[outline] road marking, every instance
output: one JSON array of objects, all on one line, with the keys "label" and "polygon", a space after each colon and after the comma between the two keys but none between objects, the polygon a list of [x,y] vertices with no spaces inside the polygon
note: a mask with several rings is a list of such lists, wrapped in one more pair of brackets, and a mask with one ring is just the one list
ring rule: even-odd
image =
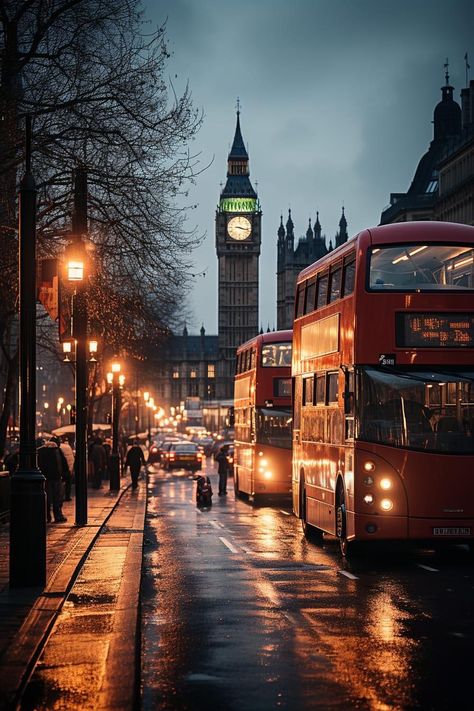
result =
[{"label": "road marking", "polygon": [[356,580],[359,579],[358,576],[356,576],[349,572],[344,570],[338,570],[338,572],[342,575],[343,575],[352,580]]},{"label": "road marking", "polygon": [[439,569],[438,569],[428,566],[422,564],[418,564],[418,567],[431,572],[439,572]]},{"label": "road marking", "polygon": [[240,552],[237,548],[230,543],[227,539],[223,537],[219,537],[219,539],[232,553],[237,554]]},{"label": "road marking", "polygon": [[253,551],[252,550],[245,547],[241,546],[242,550],[247,554],[253,554]]},{"label": "road marking", "polygon": [[292,513],[282,510],[280,510],[280,514],[281,513],[285,515],[290,516],[291,514]]},{"label": "road marking", "polygon": [[210,521],[210,525],[214,527],[215,528],[220,530],[220,527],[216,521],[212,520]]}]

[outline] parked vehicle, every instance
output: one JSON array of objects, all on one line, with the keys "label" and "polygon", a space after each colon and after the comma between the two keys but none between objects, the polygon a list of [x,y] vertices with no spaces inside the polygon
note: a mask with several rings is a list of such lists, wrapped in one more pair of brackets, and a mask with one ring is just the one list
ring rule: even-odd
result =
[{"label": "parked vehicle", "polygon": [[158,442],[152,442],[150,447],[149,447],[147,463],[150,464],[155,464],[160,462],[160,448]]},{"label": "parked vehicle", "polygon": [[202,450],[205,456],[207,457],[211,456],[214,443],[213,437],[193,437],[193,441],[200,447],[202,447]]},{"label": "parked vehicle", "polygon": [[184,468],[196,471],[202,469],[202,454],[195,443],[189,442],[179,442],[175,443],[171,443],[169,449],[165,452],[162,464],[164,468],[169,470],[173,468]]}]

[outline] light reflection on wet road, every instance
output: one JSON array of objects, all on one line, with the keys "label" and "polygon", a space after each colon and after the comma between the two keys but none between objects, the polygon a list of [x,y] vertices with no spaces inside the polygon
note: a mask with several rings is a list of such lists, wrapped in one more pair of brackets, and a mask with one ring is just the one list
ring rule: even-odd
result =
[{"label": "light reflection on wet road", "polygon": [[[371,561],[349,565],[341,559],[335,539],[318,546],[307,542],[302,536],[300,523],[278,502],[260,508],[234,498],[233,493],[219,499],[215,494],[213,508],[202,512],[195,508],[193,479],[185,472],[164,473],[150,472],[149,497],[142,597],[143,640],[142,647],[143,709],[218,709],[252,711],[271,709],[374,709],[407,708],[440,709],[465,708],[471,705],[470,674],[474,625],[474,572],[466,550],[459,546],[442,552],[414,551],[385,552]],[[213,489],[217,491],[217,475],[211,474]]]}]

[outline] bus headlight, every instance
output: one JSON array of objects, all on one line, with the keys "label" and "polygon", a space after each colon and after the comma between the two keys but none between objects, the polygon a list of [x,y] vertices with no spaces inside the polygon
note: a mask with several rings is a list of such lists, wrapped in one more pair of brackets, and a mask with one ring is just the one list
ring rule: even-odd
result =
[{"label": "bus headlight", "polygon": [[386,477],[380,480],[380,488],[386,491],[392,488],[392,481],[390,478]]},{"label": "bus headlight", "polygon": [[368,472],[371,472],[375,470],[375,464],[373,461],[369,460],[365,462],[363,466],[364,470]]},{"label": "bus headlight", "polygon": [[374,499],[374,496],[371,494],[366,494],[364,497],[364,502],[369,505],[373,503]]},{"label": "bus headlight", "polygon": [[268,480],[269,479],[271,479],[273,475],[271,471],[265,471],[264,474],[264,478]]},{"label": "bus headlight", "polygon": [[260,465],[264,467],[265,467],[269,464],[268,463],[266,459],[262,459],[260,462]]},{"label": "bus headlight", "polygon": [[393,502],[391,499],[385,498],[381,500],[380,505],[380,506],[382,510],[387,512],[393,509]]}]

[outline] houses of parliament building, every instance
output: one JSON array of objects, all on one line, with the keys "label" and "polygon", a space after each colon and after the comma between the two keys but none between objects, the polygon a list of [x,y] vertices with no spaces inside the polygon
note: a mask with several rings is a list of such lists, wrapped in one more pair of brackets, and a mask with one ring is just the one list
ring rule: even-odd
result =
[{"label": "houses of parliament building", "polygon": [[[227,180],[220,194],[215,216],[215,243],[218,266],[218,335],[207,335],[203,326],[199,336],[189,335],[185,326],[181,334],[169,337],[162,355],[162,365],[156,385],[156,395],[165,406],[178,406],[188,398],[199,399],[204,408],[207,402],[232,402],[235,350],[240,344],[257,335],[260,323],[258,311],[259,291],[259,261],[262,236],[262,212],[259,198],[250,181],[249,158],[242,135],[238,110],[234,139],[227,161]],[[381,214],[380,224],[413,220],[439,220],[474,224],[474,80],[461,90],[461,105],[457,104],[447,70],[444,84],[441,89],[441,101],[435,106],[433,120],[433,139],[427,151],[420,160],[410,187],[406,193],[391,193],[389,206]],[[318,212],[313,224],[310,219],[305,235],[296,240],[291,209],[285,223],[282,216],[277,231],[277,330],[292,328],[295,284],[299,271],[348,240],[347,223],[343,208],[336,237],[327,244],[323,235]]]}]

